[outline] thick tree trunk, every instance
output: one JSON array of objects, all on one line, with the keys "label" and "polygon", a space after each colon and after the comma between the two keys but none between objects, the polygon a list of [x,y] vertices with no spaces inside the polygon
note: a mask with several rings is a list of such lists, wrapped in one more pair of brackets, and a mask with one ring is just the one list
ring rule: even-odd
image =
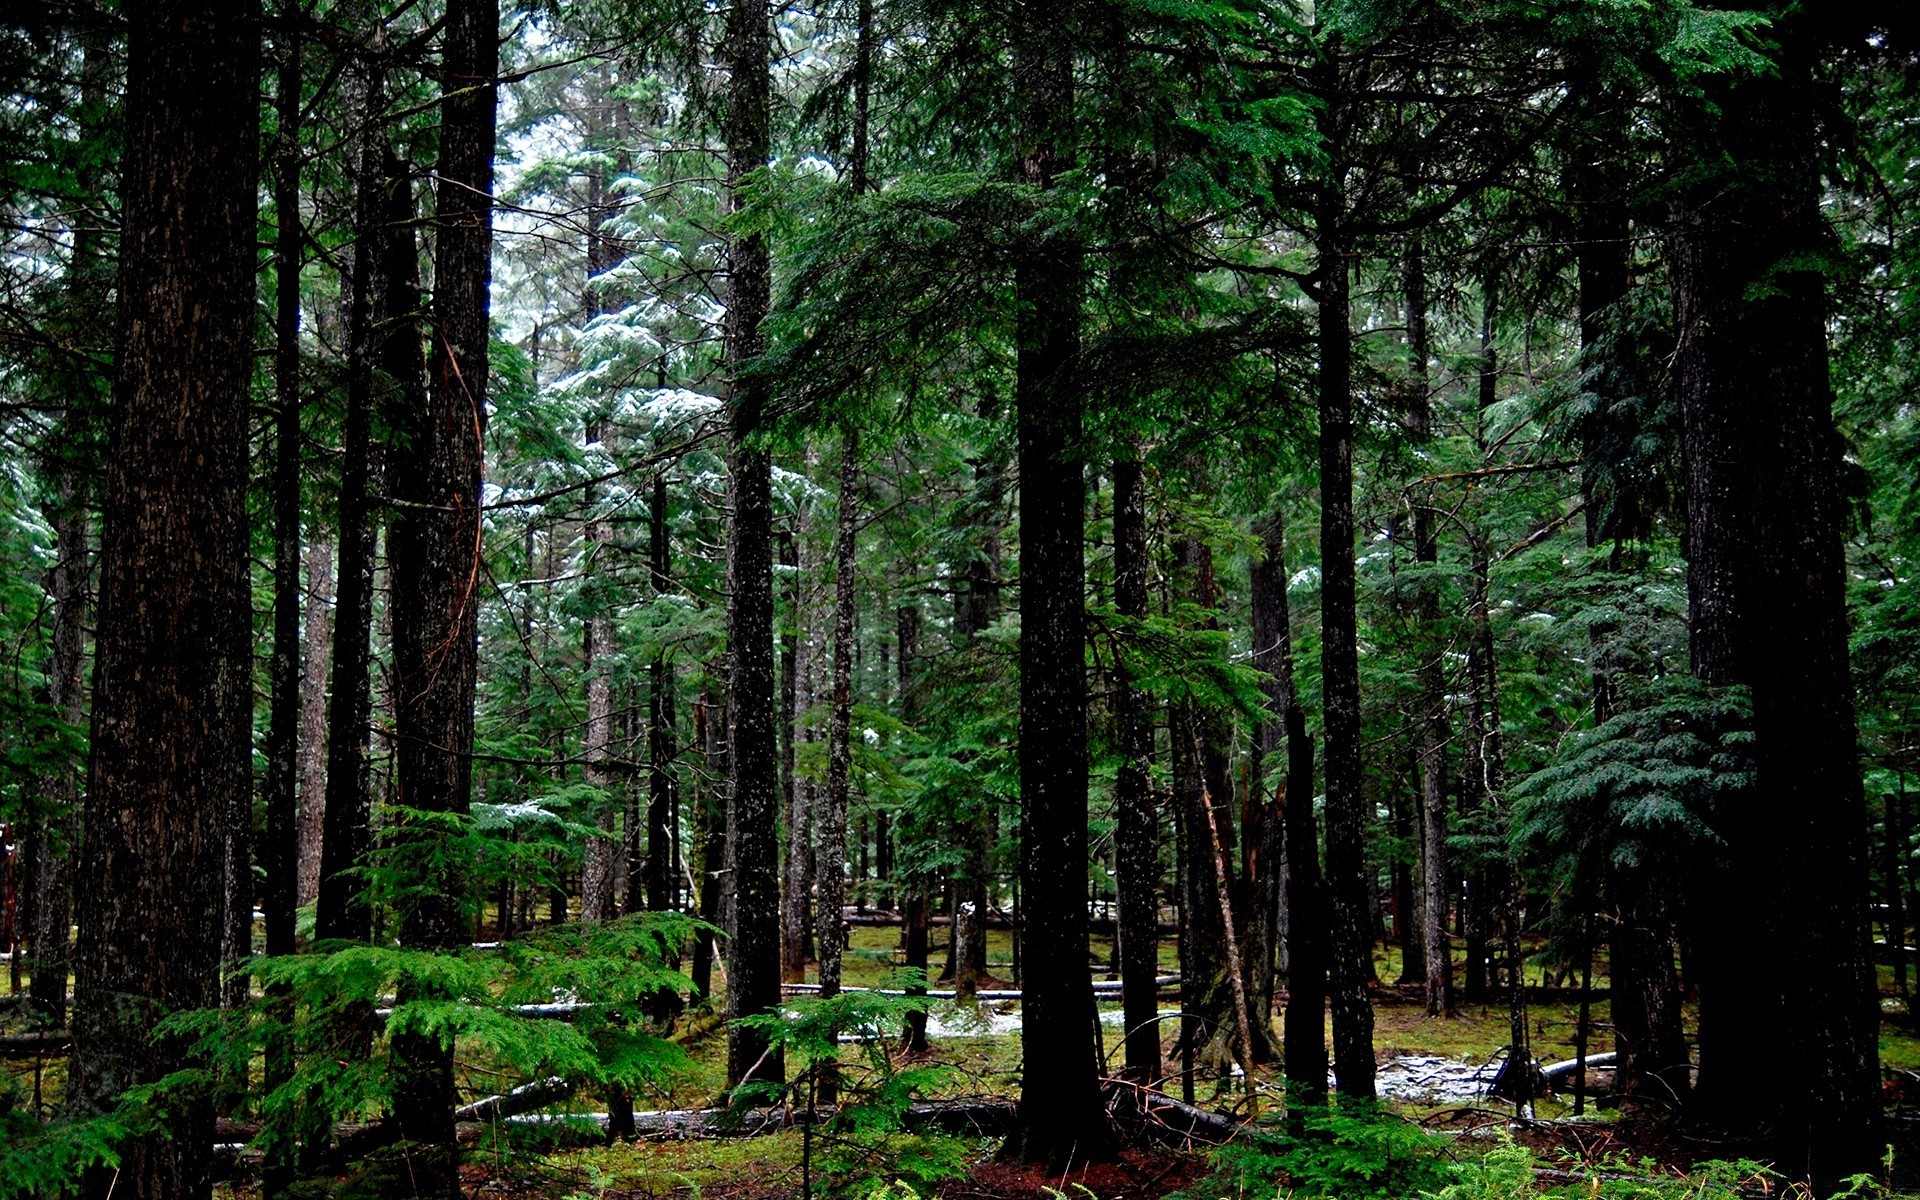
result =
[{"label": "thick tree trunk", "polygon": [[[724,351],[728,396],[732,505],[728,529],[729,783],[727,812],[728,894],[728,1015],[735,1019],[776,1010],[780,1001],[780,952],[777,817],[777,740],[774,725],[771,467],[769,453],[759,439],[768,396],[766,382],[741,372],[765,347],[762,324],[770,303],[771,266],[766,242],[758,232],[742,232],[728,242]],[[728,212],[744,211],[749,178],[766,167],[770,152],[769,14],[764,0],[741,0],[728,9],[723,57],[731,75],[722,125],[727,152]],[[728,1085],[784,1081],[784,1060],[763,1033],[735,1024],[728,1029]]]},{"label": "thick tree trunk", "polygon": [[1326,872],[1330,914],[1330,971],[1335,1075],[1340,1093],[1354,1098],[1374,1096],[1373,1011],[1365,986],[1372,974],[1370,900],[1366,844],[1367,813],[1364,799],[1357,649],[1356,575],[1352,497],[1353,409],[1350,336],[1349,251],[1339,226],[1344,202],[1338,187],[1329,185],[1318,219],[1319,413],[1322,573],[1322,645],[1327,833]]},{"label": "thick tree trunk", "polygon": [[[1755,781],[1712,818],[1725,847],[1725,872],[1699,890],[1700,1068],[1697,1113],[1730,1129],[1768,1128],[1782,1168],[1826,1186],[1874,1166],[1879,1146],[1877,1011],[1868,919],[1867,823],[1857,759],[1848,648],[1840,471],[1844,445],[1834,426],[1828,362],[1826,280],[1816,264],[1834,240],[1821,208],[1823,137],[1814,100],[1817,39],[1792,9],[1775,23],[1781,49],[1778,71],[1717,81],[1700,97],[1675,102],[1706,163],[1677,213],[1672,240],[1687,508],[1691,648],[1695,674],[1710,684],[1744,686],[1752,699]],[[1751,965],[1771,964],[1757,979]]]},{"label": "thick tree trunk", "polygon": [[[1099,1089],[1084,880],[1087,858],[1087,773],[1084,578],[1085,483],[1079,453],[1084,404],[1074,377],[1079,338],[1083,263],[1080,250],[1063,238],[1034,238],[1016,262],[1016,412],[1021,518],[1020,744],[1022,918],[1019,931],[1024,977],[1021,1099],[1018,1123],[1004,1153],[1060,1171],[1070,1161],[1097,1161],[1112,1153],[1113,1143]],[[1025,184],[1044,189],[1069,165],[1073,80],[1068,25],[1059,12],[1029,1],[1015,8],[1013,46],[1018,148]]]},{"label": "thick tree trunk", "polygon": [[[220,946],[222,825],[228,796],[250,793],[251,630],[246,489],[257,237],[259,10],[248,3],[129,6],[116,376],[104,510],[88,815],[81,857],[76,987],[67,1094],[76,1113],[104,1111],[125,1091],[190,1064],[187,1038],[153,1036],[160,1017],[216,1003]],[[89,1172],[82,1194],[193,1198],[210,1195],[213,1112],[206,1098],[180,1099],[166,1130],[122,1142],[118,1167]]]},{"label": "thick tree trunk", "polygon": [[297,905],[304,906],[316,902],[320,885],[325,804],[327,749],[328,668],[332,647],[333,545],[319,537],[311,537],[305,549],[306,600],[300,725],[297,740],[299,787]]},{"label": "thick tree trunk", "polygon": [[[448,827],[439,815],[465,816],[471,803],[481,526],[479,509],[487,396],[498,29],[497,0],[449,0],[441,75],[441,142],[437,168],[434,324],[425,410],[399,423],[409,441],[395,462],[393,488],[399,504],[390,536],[391,605],[399,814],[394,838],[401,866],[414,872],[416,887],[400,904],[398,933],[403,946],[438,950],[470,940],[465,867],[448,844]],[[403,1137],[428,1148],[413,1164],[414,1187],[423,1196],[457,1195],[452,1037],[410,1033],[393,1039],[398,1068],[393,1112]],[[438,998],[426,985],[417,985],[420,998]]]},{"label": "thick tree trunk", "polygon": [[[1124,1027],[1125,1075],[1136,1083],[1154,1084],[1161,1073],[1161,1051],[1156,978],[1158,971],[1158,825],[1150,779],[1153,732],[1148,697],[1136,685],[1131,658],[1122,647],[1115,650],[1114,719],[1122,759],[1114,787],[1116,815],[1116,881]],[[1142,465],[1136,457],[1114,462],[1114,593],[1116,610],[1123,619],[1142,621],[1149,615],[1147,533]]]}]

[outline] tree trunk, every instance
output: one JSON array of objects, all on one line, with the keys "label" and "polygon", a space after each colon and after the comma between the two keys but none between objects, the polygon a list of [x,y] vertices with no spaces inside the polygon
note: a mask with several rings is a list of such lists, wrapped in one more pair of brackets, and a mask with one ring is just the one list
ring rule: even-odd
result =
[{"label": "tree trunk", "polygon": [[[1431,491],[1416,498],[1412,512],[1414,556],[1424,573],[1416,594],[1416,622],[1422,633],[1416,670],[1421,707],[1418,746],[1420,790],[1421,931],[1428,1015],[1453,1015],[1451,948],[1446,919],[1449,884],[1447,853],[1447,747],[1451,737],[1444,664],[1447,641],[1442,631],[1439,586],[1434,574],[1439,559]],[[1426,273],[1422,246],[1417,237],[1410,245],[1403,271],[1408,345],[1412,366],[1407,395],[1406,426],[1415,444],[1424,446],[1433,436],[1428,363],[1431,353],[1427,319]]]},{"label": "tree trunk", "polygon": [[[1156,977],[1158,973],[1158,819],[1151,790],[1152,721],[1148,698],[1135,684],[1135,669],[1124,647],[1115,647],[1114,720],[1122,759],[1114,787],[1116,815],[1116,878],[1126,1077],[1137,1083],[1152,1085],[1160,1076],[1161,1054]],[[1147,535],[1142,465],[1136,456],[1114,462],[1114,596],[1117,613],[1127,621],[1143,621],[1149,613]]]},{"label": "tree trunk", "polygon": [[367,941],[372,934],[372,916],[361,877],[371,844],[370,761],[372,600],[377,526],[371,510],[373,418],[377,329],[377,298],[384,294],[382,241],[385,216],[382,115],[385,106],[384,37],[379,20],[370,21],[368,54],[349,60],[349,92],[358,91],[359,140],[354,152],[355,189],[354,242],[349,282],[347,371],[337,520],[339,557],[324,811],[315,929],[316,940]]},{"label": "tree trunk", "polygon": [[798,771],[798,743],[814,740],[806,716],[816,705],[812,598],[809,584],[813,569],[810,553],[812,504],[802,499],[797,520],[801,527],[799,538],[784,538],[792,573],[790,625],[783,657],[784,809],[784,823],[787,839],[782,869],[782,977],[785,982],[802,982],[808,958],[809,871],[815,791],[811,779],[802,779]]},{"label": "tree trunk", "polygon": [[[607,559],[611,542],[610,526],[597,510],[593,488],[583,495],[589,513],[584,530],[583,599],[588,609],[583,636],[585,726],[582,748],[582,781],[596,792],[591,820],[600,834],[588,838],[583,855],[581,921],[596,925],[615,916],[616,866],[620,845],[614,834],[617,790],[622,782],[608,764],[613,734],[613,693],[610,659],[615,651],[611,593],[600,581],[612,571]],[[586,253],[585,318],[590,321],[608,310],[609,295],[595,280],[618,265],[622,256],[604,226],[614,217],[597,167],[589,180]],[[587,422],[586,441],[589,448],[604,444],[604,418],[597,412]],[[605,130],[606,115],[598,105],[593,108]]]},{"label": "tree trunk", "polygon": [[853,644],[855,633],[859,466],[858,433],[849,425],[842,433],[835,567],[835,592],[827,789],[818,824],[818,942],[821,994],[830,997],[839,991],[845,936],[842,912],[845,894],[844,867],[851,780],[851,727]]},{"label": "tree trunk", "polygon": [[[246,3],[135,4],[129,8],[115,386],[105,490],[89,799],[78,884],[79,940],[67,1097],[78,1114],[107,1110],[124,1091],[192,1064],[187,1038],[153,1036],[160,1017],[214,1005],[219,994],[221,850],[227,797],[250,793],[251,627],[246,490],[257,237],[259,10]],[[165,1130],[121,1142],[119,1165],[88,1172],[85,1196],[207,1197],[211,1188],[212,1107],[205,1097],[181,1097]]]},{"label": "tree trunk", "polygon": [[1713,80],[1702,95],[1674,102],[1704,163],[1677,211],[1671,244],[1686,485],[1691,646],[1694,672],[1708,684],[1744,686],[1752,699],[1755,781],[1713,818],[1725,846],[1725,872],[1699,890],[1700,1059],[1697,1115],[1728,1128],[1767,1128],[1783,1169],[1827,1187],[1874,1166],[1879,1147],[1877,1011],[1868,919],[1867,821],[1858,768],[1848,648],[1840,471],[1844,445],[1834,426],[1828,357],[1826,280],[1816,262],[1834,242],[1821,207],[1823,147],[1814,70],[1819,50],[1812,19],[1790,8],[1776,20],[1778,71]]},{"label": "tree trunk", "polygon": [[1325,1033],[1327,940],[1325,906],[1319,872],[1320,855],[1313,803],[1314,787],[1313,749],[1295,686],[1288,600],[1283,509],[1277,504],[1264,521],[1262,555],[1255,564],[1251,583],[1256,664],[1268,673],[1267,698],[1276,722],[1262,727],[1263,760],[1285,745],[1286,772],[1280,799],[1286,846],[1286,893],[1288,944],[1288,996],[1284,1019],[1284,1070],[1291,1103],[1313,1104],[1325,1095],[1328,1069]]},{"label": "tree trunk", "polygon": [[320,886],[325,800],[327,752],[327,671],[332,649],[333,546],[317,535],[309,540],[305,552],[306,593],[301,713],[298,737],[299,786],[297,906],[315,903]]},{"label": "tree trunk", "polygon": [[[38,822],[33,843],[32,914],[33,971],[29,996],[39,1019],[52,1027],[66,1024],[71,929],[74,901],[72,864],[81,829],[78,763],[63,763],[53,774],[47,792],[48,815]],[[48,669],[48,699],[59,718],[77,727],[84,719],[84,681],[86,580],[89,573],[85,495],[78,471],[68,463],[56,468],[54,509],[51,515],[58,557],[49,573],[48,590],[53,606],[52,646]]]},{"label": "tree trunk", "polygon": [[[1030,239],[1016,262],[1016,408],[1021,518],[1020,738],[1018,756],[1022,809],[1021,854],[1023,998],[1022,1083],[1018,1123],[1003,1153],[1061,1172],[1070,1159],[1083,1162],[1106,1158],[1114,1147],[1099,1089],[1084,883],[1087,858],[1087,773],[1084,578],[1085,485],[1079,452],[1084,406],[1073,375],[1080,334],[1082,252],[1064,237]],[[1013,75],[1023,183],[1047,189],[1070,164],[1068,142],[1073,101],[1072,56],[1064,17],[1044,6],[1024,3],[1015,12]]]},{"label": "tree trunk", "polygon": [[[490,254],[499,13],[496,0],[449,0],[441,76],[441,133],[435,220],[434,333],[426,408],[398,422],[409,441],[394,463],[393,491],[400,503],[390,534],[390,579],[398,782],[397,863],[423,891],[406,893],[399,906],[399,939],[405,947],[439,950],[469,941],[466,874],[441,814],[464,818],[471,804],[481,527],[479,507],[488,380]],[[411,1034],[393,1038],[398,1067],[393,1112],[403,1137],[428,1149],[413,1161],[414,1187],[422,1196],[458,1195],[457,1149],[453,1136],[453,1044],[450,1036]],[[439,999],[428,984],[416,984],[420,998]]]},{"label": "tree trunk", "polygon": [[[301,567],[300,276],[304,246],[300,207],[300,166],[298,128],[302,102],[301,46],[295,20],[287,20],[281,38],[276,110],[279,125],[276,158],[275,432],[272,482],[274,537],[273,629],[265,791],[266,828],[260,856],[265,879],[265,952],[272,957],[295,953],[300,853],[296,789],[299,758],[301,655],[300,651]],[[291,1081],[295,1067],[291,1033],[284,1027],[271,1033],[266,1047],[264,1086],[270,1090]],[[269,1153],[262,1193],[271,1200],[284,1196],[293,1179],[293,1155],[285,1148]],[[292,991],[285,985],[274,986],[277,1016],[285,1022],[293,1016]]]},{"label": "tree trunk", "polygon": [[[673,806],[674,710],[674,682],[672,665],[663,649],[658,651],[649,667],[648,761],[647,852],[645,874],[645,907],[658,913],[672,909],[677,880],[671,812]],[[656,598],[666,595],[671,587],[671,546],[667,521],[666,480],[664,474],[655,474],[649,503],[649,563],[652,589]],[[639,907],[630,899],[629,910]]]},{"label": "tree trunk", "polygon": [[1322,572],[1322,645],[1327,833],[1326,870],[1330,915],[1331,994],[1335,1073],[1340,1093],[1360,1099],[1374,1096],[1373,1013],[1366,985],[1372,973],[1366,809],[1364,797],[1357,650],[1356,574],[1352,496],[1353,406],[1351,371],[1349,276],[1350,253],[1339,226],[1344,202],[1339,186],[1329,184],[1318,219],[1319,417]]},{"label": "tree trunk", "polygon": [[[774,727],[771,464],[760,437],[768,397],[766,381],[742,372],[765,348],[762,324],[770,303],[771,267],[767,243],[758,232],[740,232],[728,241],[724,342],[732,503],[728,532],[729,790],[727,813],[728,889],[728,1017],[735,1019],[776,1010],[781,999],[777,815],[777,741]],[[722,125],[727,152],[727,210],[734,215],[746,210],[748,180],[766,166],[770,153],[769,14],[764,0],[741,1],[728,9],[723,57],[731,75]],[[785,1076],[783,1058],[763,1033],[736,1024],[729,1026],[727,1080],[730,1087],[750,1082],[781,1083]]]}]

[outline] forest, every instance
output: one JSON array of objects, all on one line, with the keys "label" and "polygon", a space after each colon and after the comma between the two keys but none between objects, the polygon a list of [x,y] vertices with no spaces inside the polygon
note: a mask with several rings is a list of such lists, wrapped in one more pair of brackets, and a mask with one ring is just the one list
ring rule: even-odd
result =
[{"label": "forest", "polygon": [[1920,400],[1920,10],[1858,0],[739,0],[39,0],[0,12],[0,1200],[433,1197],[935,1200],[1751,1200],[1920,1193]]}]

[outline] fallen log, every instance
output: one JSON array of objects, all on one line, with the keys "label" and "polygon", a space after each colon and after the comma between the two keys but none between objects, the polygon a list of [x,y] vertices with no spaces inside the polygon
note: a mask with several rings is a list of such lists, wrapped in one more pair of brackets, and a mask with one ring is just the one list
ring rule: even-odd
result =
[{"label": "fallen log", "polygon": [[0,1036],[0,1059],[19,1059],[64,1054],[72,1041],[70,1031],[63,1029],[56,1029]]},{"label": "fallen log", "polygon": [[[1539,1077],[1551,1087],[1564,1078],[1574,1075],[1581,1067],[1581,1060],[1577,1058],[1545,1065],[1539,1068]],[[1584,1061],[1585,1067],[1590,1069],[1616,1066],[1618,1056],[1616,1052],[1606,1052],[1587,1056]]]},{"label": "fallen log", "polygon": [[[842,987],[841,993],[874,993],[890,996],[924,995],[927,999],[957,999],[959,994],[953,989],[931,988],[922,993],[910,993],[903,989],[876,989],[860,987]],[[986,1001],[1020,1000],[1024,993],[1019,989],[981,989],[972,994],[975,999]],[[1118,981],[1095,981],[1092,985],[1095,997],[1116,997],[1121,994],[1122,984]],[[817,994],[820,989],[818,984],[791,983],[782,985],[783,993],[802,995]],[[1158,990],[1177,987],[1180,982],[1180,975],[1156,977],[1155,985]]]}]

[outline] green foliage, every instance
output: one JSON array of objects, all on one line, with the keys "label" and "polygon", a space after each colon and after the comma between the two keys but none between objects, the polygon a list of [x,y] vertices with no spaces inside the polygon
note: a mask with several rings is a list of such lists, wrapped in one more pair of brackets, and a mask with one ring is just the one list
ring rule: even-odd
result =
[{"label": "green foliage", "polygon": [[1199,1200],[1228,1195],[1292,1195],[1317,1200],[1397,1200],[1439,1191],[1456,1179],[1446,1142],[1381,1107],[1350,1104],[1294,1111],[1247,1130],[1212,1154],[1213,1172],[1204,1182],[1182,1194],[1189,1200]]},{"label": "green foliage", "polygon": [[[799,1067],[790,1089],[806,1089],[805,1103],[810,1109],[822,1080],[830,1078],[838,1094],[838,1108],[816,1133],[823,1143],[819,1166],[827,1177],[844,1185],[870,1178],[877,1165],[924,1185],[963,1174],[965,1160],[958,1143],[949,1138],[905,1133],[907,1113],[914,1102],[946,1081],[952,1069],[939,1065],[895,1065],[887,1046],[910,1014],[927,1010],[924,996],[897,994],[927,985],[924,971],[903,968],[891,974],[881,989],[792,999],[780,1012],[739,1019],[740,1024],[760,1031],[786,1054],[789,1065]],[[735,1099],[772,1099],[781,1089],[773,1088]],[[842,1061],[842,1045],[859,1047],[856,1062]]]}]

